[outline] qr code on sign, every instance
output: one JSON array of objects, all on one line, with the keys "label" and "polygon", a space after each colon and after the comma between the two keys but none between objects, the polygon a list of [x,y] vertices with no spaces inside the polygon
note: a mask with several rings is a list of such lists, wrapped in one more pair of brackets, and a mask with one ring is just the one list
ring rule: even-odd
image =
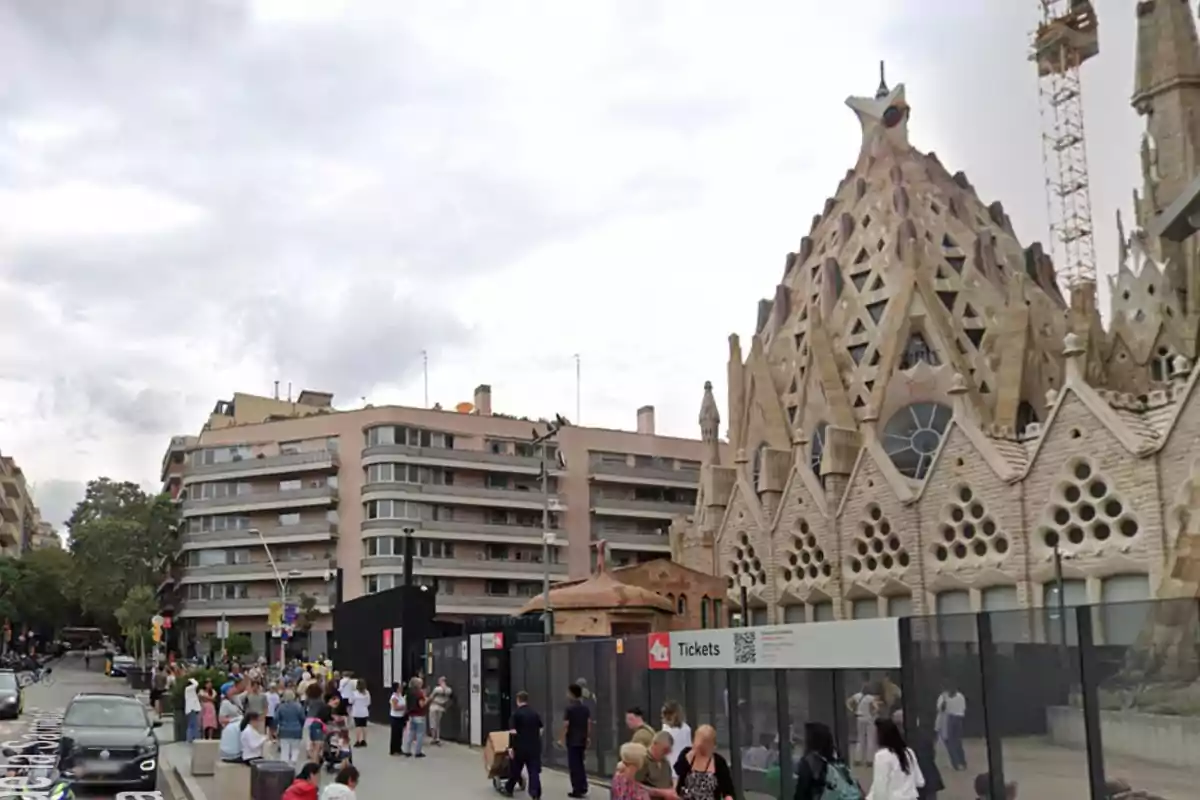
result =
[{"label": "qr code on sign", "polygon": [[734,663],[740,665],[756,663],[757,659],[756,646],[756,633],[752,631],[747,632],[734,632]]}]

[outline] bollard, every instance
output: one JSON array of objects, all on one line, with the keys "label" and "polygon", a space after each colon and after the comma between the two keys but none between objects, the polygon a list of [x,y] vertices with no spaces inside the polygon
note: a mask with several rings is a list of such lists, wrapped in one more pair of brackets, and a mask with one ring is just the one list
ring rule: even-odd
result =
[{"label": "bollard", "polygon": [[219,751],[219,740],[195,740],[191,746],[191,756],[190,773],[194,776],[211,776],[215,774]]},{"label": "bollard", "polygon": [[283,761],[273,761],[263,760],[250,764],[250,800],[280,800],[293,781],[296,772],[290,763]]}]

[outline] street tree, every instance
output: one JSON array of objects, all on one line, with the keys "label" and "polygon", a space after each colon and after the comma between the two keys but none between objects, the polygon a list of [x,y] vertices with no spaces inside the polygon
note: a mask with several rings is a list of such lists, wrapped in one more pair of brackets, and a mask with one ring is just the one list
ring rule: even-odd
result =
[{"label": "street tree", "polygon": [[152,625],[151,621],[158,609],[158,602],[154,589],[147,585],[139,585],[129,589],[123,601],[116,611],[115,616],[130,651],[136,653],[140,665],[144,667],[146,650]]}]

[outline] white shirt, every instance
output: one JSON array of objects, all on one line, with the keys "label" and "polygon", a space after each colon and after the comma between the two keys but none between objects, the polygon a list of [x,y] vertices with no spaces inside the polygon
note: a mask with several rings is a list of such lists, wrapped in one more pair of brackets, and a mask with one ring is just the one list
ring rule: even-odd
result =
[{"label": "white shirt", "polygon": [[240,722],[240,717],[234,719],[222,729],[219,741],[219,755],[222,760],[231,761],[241,758],[241,748],[239,732]]},{"label": "white shirt", "polygon": [[281,696],[276,692],[272,691],[267,693],[267,716],[273,718],[278,707],[281,701]]},{"label": "white shirt", "polygon": [[671,733],[673,742],[669,758],[669,763],[673,769],[684,749],[691,747],[693,737],[691,728],[685,721],[678,727],[673,727],[663,724],[663,730]]},{"label": "white shirt", "polygon": [[185,713],[201,712],[201,706],[198,694],[198,682],[194,679],[190,679],[184,691],[185,707]]},{"label": "white shirt", "polygon": [[241,753],[242,760],[261,759],[263,756],[263,747],[268,738],[265,734],[261,733],[255,729],[253,725],[247,725],[240,735]]},{"label": "white shirt", "polygon": [[391,697],[389,705],[390,707],[390,717],[397,718],[406,716],[406,700],[403,694],[394,693]]},{"label": "white shirt", "polygon": [[338,693],[344,698],[348,698],[354,687],[354,681],[350,678],[344,677],[339,681]]},{"label": "white shirt", "polygon": [[918,800],[918,789],[924,787],[925,782],[912,749],[907,750],[909,772],[904,772],[896,755],[888,749],[880,749],[874,756],[873,782],[865,800]]},{"label": "white shirt", "polygon": [[965,697],[961,692],[953,695],[947,693],[943,693],[939,696],[938,703],[938,709],[948,715],[961,717],[965,716],[966,710],[966,702]]},{"label": "white shirt", "polygon": [[349,699],[351,704],[351,717],[358,719],[369,717],[370,697],[370,692],[361,692],[354,690],[351,694]]},{"label": "white shirt", "polygon": [[855,706],[857,718],[862,721],[873,721],[875,718],[875,708],[878,701],[876,697],[869,693],[860,692],[853,695],[851,699]]}]

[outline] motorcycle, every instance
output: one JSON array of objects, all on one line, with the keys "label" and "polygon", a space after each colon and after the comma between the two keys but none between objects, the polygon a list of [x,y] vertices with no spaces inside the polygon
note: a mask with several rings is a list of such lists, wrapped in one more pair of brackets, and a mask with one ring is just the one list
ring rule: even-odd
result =
[{"label": "motorcycle", "polygon": [[[48,754],[38,746],[42,743],[35,742],[22,749],[5,747],[0,750],[6,761],[0,768],[7,779],[21,778],[20,785],[4,784],[5,796],[20,800],[26,797],[53,800],[76,800],[70,779],[59,771],[57,753]],[[27,795],[10,793],[26,791]]]}]

